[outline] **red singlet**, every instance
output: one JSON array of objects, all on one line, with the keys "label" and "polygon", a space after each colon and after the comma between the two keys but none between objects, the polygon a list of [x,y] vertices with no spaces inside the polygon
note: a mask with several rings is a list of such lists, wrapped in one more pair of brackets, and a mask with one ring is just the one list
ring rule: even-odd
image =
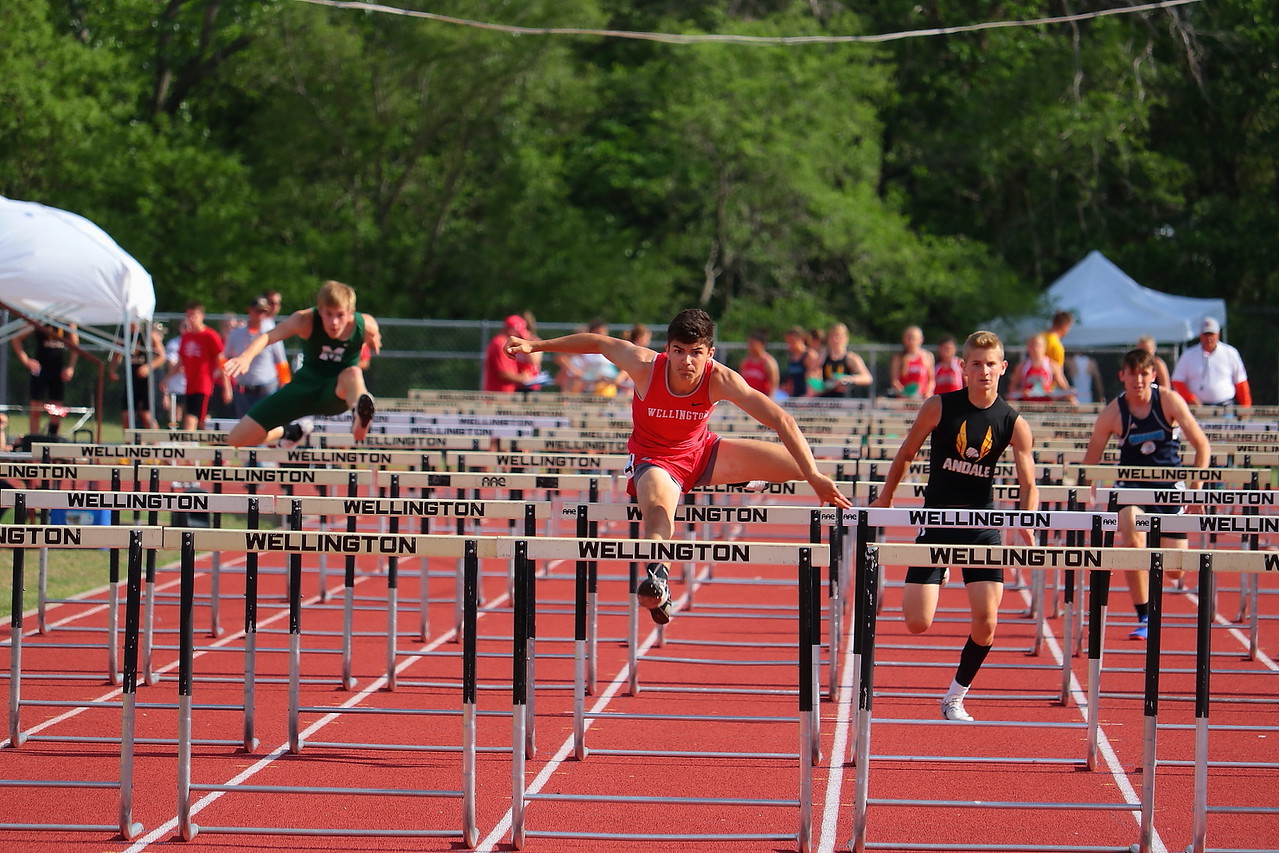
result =
[{"label": "red singlet", "polygon": [[905,395],[909,397],[919,397],[924,387],[927,383],[927,376],[922,355],[918,353],[912,356],[903,356],[900,369],[899,382],[903,387]]},{"label": "red singlet", "polygon": [[1054,377],[1050,359],[1045,356],[1039,364],[1028,361],[1024,363],[1023,372],[1022,399],[1026,401],[1047,402],[1054,399],[1051,393],[1054,385]]},{"label": "red singlet", "polygon": [[770,380],[766,359],[747,356],[742,361],[739,368],[739,373],[750,387],[766,395],[771,397],[774,390]]},{"label": "red singlet", "polygon": [[940,362],[936,365],[934,394],[939,394],[964,388],[962,363],[958,357],[953,357],[947,362]]},{"label": "red singlet", "polygon": [[[668,356],[660,352],[653,364],[652,378],[643,398],[637,393],[631,400],[633,431],[627,445],[631,458],[627,471],[632,471],[641,465],[652,465],[668,471],[685,492],[696,484],[709,460],[711,449],[719,437],[708,429],[708,420],[716,404],[710,400],[710,378],[716,366],[714,360],[708,360],[701,382],[691,393],[682,396],[671,393],[667,381]],[[628,493],[634,494],[633,479],[628,479]]]}]

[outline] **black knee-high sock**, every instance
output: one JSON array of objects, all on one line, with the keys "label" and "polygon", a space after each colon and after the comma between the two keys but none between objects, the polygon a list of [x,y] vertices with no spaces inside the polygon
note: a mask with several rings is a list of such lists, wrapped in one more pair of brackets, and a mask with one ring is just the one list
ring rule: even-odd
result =
[{"label": "black knee-high sock", "polygon": [[1148,619],[1149,606],[1148,602],[1134,605],[1137,616],[1141,619]]},{"label": "black knee-high sock", "polygon": [[976,643],[970,636],[962,650],[958,668],[955,677],[955,681],[965,687],[969,687],[993,645],[984,646]]}]

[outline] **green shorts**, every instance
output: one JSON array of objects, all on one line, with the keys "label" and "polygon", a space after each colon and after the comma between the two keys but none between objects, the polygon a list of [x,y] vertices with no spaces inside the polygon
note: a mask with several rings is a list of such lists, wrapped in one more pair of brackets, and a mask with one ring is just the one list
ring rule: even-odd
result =
[{"label": "green shorts", "polygon": [[303,369],[297,372],[289,383],[273,394],[255,404],[246,415],[269,432],[273,427],[283,426],[308,415],[338,415],[347,411],[351,406],[336,394],[337,376],[316,375]]}]

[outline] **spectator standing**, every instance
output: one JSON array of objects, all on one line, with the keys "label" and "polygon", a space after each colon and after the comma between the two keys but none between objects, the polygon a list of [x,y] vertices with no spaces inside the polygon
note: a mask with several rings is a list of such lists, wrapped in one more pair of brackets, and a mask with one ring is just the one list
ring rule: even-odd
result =
[{"label": "spectator standing", "polygon": [[[144,328],[135,323],[130,326],[129,340],[132,398],[129,397],[129,382],[122,388],[121,393],[123,427],[127,429],[134,427],[148,429],[153,427],[151,391],[149,376],[166,363],[165,346],[162,337],[164,327],[160,324],[148,325]],[[115,353],[110,360],[109,378],[113,381],[119,380],[118,367],[123,357]],[[146,335],[150,337],[149,346]]]},{"label": "spectator standing", "polygon": [[779,387],[779,367],[777,361],[767,350],[767,333],[762,329],[756,329],[747,336],[747,352],[739,366],[739,373],[750,387],[772,398]]},{"label": "spectator standing", "polygon": [[902,350],[894,354],[890,363],[891,386],[897,396],[909,399],[925,399],[933,394],[935,362],[932,354],[923,349],[923,333],[920,327],[913,325],[904,330],[902,338]]},{"label": "spectator standing", "polygon": [[1063,339],[1073,326],[1074,318],[1070,311],[1062,310],[1055,312],[1050,322],[1050,328],[1044,333],[1045,341],[1045,355],[1060,368],[1064,368],[1065,358]]},{"label": "spectator standing", "polygon": [[939,394],[961,389],[964,385],[964,370],[962,361],[957,355],[957,349],[954,337],[950,335],[945,335],[939,340],[935,366],[934,393]]},{"label": "spectator standing", "polygon": [[1177,361],[1172,373],[1172,386],[1192,405],[1198,404],[1212,406],[1236,405],[1246,407],[1252,405],[1247,373],[1237,349],[1220,341],[1220,325],[1216,319],[1207,316],[1201,324],[1198,344],[1187,349]]},{"label": "spectator standing", "polygon": [[513,313],[505,318],[503,331],[492,338],[486,347],[483,368],[482,390],[486,392],[508,393],[524,390],[528,381],[538,372],[536,367],[532,361],[521,361],[505,351],[505,344],[510,336],[527,337],[529,333],[527,323],[523,316]]},{"label": "spectator standing", "polygon": [[[610,362],[601,352],[582,352],[565,355],[559,363],[561,368],[558,383],[564,393],[599,393],[608,397],[616,393],[614,381],[620,369]],[[585,330],[588,335],[609,336],[609,326],[603,319],[594,319]],[[608,393],[609,388],[613,388],[613,394]]]},{"label": "spectator standing", "polygon": [[[248,369],[235,380],[233,387],[233,409],[236,419],[243,418],[254,404],[274,393],[292,377],[282,341],[269,345],[250,361]],[[229,358],[243,354],[255,337],[270,330],[263,327],[270,316],[270,305],[265,297],[256,297],[247,305],[248,321],[233,328],[228,334],[225,342],[224,355]]]},{"label": "spectator standing", "polygon": [[[69,329],[32,323],[16,334],[11,343],[13,350],[30,375],[29,388],[29,434],[39,434],[42,413],[48,413],[48,434],[57,436],[64,413],[65,385],[72,379],[78,357],[79,340],[73,323]],[[23,342],[27,336],[34,336],[36,342],[35,355],[27,355]]]},{"label": "spectator standing", "polygon": [[185,410],[186,378],[181,371],[180,346],[182,334],[187,330],[186,319],[178,320],[177,334],[166,342],[164,350],[167,368],[165,379],[161,381],[160,388],[162,399],[162,407],[169,411],[169,428],[176,428],[181,425]]},{"label": "spectator standing", "polygon": [[786,372],[782,386],[787,395],[792,398],[799,398],[813,396],[820,385],[820,376],[816,366],[818,355],[808,344],[808,334],[801,326],[793,326],[785,332],[784,339],[787,352]]},{"label": "spectator standing", "polygon": [[1074,391],[1075,401],[1081,404],[1090,404],[1096,402],[1105,402],[1104,386],[1096,360],[1083,353],[1073,353],[1067,356],[1064,373]]},{"label": "spectator standing", "polygon": [[1137,340],[1135,348],[1143,349],[1150,353],[1153,357],[1156,384],[1162,388],[1172,388],[1170,372],[1165,360],[1157,354],[1157,347],[1155,339],[1149,335],[1143,335]]},{"label": "spectator standing", "polygon": [[[232,397],[230,380],[224,373],[221,366],[224,343],[217,331],[205,325],[205,311],[202,303],[190,302],[185,311],[185,330],[180,338],[178,372],[185,377],[185,396],[182,428],[186,430],[205,429],[209,403],[216,384],[221,387],[223,402],[230,403]],[[172,374],[165,381],[172,379]]]},{"label": "spectator standing", "polygon": [[264,330],[268,331],[273,328],[278,321],[278,316],[281,310],[282,302],[282,296],[279,290],[270,289],[265,291],[263,295],[268,304],[269,308],[267,313],[262,322],[262,326]]},{"label": "spectator standing", "polygon": [[827,332],[826,347],[819,364],[823,388],[821,397],[850,397],[854,387],[865,387],[872,384],[873,379],[862,358],[854,352],[848,349],[849,333],[846,324],[836,322]]},{"label": "spectator standing", "polygon": [[1069,390],[1069,385],[1060,366],[1046,356],[1046,334],[1038,333],[1027,339],[1025,354],[1014,369],[1010,380],[1008,398],[1032,402],[1046,402],[1058,399],[1063,395],[1055,392]]},{"label": "spectator standing", "polygon": [[[637,346],[648,348],[652,339],[652,333],[648,326],[642,323],[635,323],[628,332],[623,335],[623,339]],[[632,399],[634,395],[634,382],[625,370],[619,370],[615,381],[619,395],[626,399]],[[540,359],[541,353],[531,354],[519,353],[523,357],[535,357]]]}]

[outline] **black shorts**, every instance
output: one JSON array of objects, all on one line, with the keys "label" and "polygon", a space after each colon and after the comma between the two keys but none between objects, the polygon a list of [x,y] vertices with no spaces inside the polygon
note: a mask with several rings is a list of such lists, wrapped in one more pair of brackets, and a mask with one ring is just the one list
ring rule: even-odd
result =
[{"label": "black shorts", "polygon": [[[1001,533],[996,529],[970,528],[934,528],[922,528],[915,540],[917,544],[935,544],[997,546],[1002,544]],[[908,567],[905,583],[941,585],[946,568],[929,566],[925,567]],[[976,582],[1004,582],[1004,570],[998,567],[963,567],[962,578],[965,584]]]},{"label": "black shorts", "polygon": [[29,400],[45,402],[62,402],[64,398],[64,385],[61,368],[53,369],[42,365],[40,374],[30,376],[29,389]]}]

